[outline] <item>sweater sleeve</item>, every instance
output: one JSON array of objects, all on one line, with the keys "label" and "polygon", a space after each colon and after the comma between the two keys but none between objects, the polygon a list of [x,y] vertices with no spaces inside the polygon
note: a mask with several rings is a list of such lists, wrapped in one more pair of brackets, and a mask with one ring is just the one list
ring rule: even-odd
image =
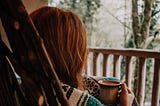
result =
[{"label": "sweater sleeve", "polygon": [[69,103],[71,106],[104,106],[99,100],[89,94],[85,92],[74,88],[67,85],[63,85],[62,87]]}]

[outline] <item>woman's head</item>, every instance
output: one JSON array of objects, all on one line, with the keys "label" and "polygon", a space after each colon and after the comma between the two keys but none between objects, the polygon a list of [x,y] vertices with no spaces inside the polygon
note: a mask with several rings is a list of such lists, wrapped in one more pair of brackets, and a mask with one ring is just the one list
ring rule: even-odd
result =
[{"label": "woman's head", "polygon": [[77,74],[81,73],[86,60],[87,55],[86,40],[86,33],[81,21],[80,20],[77,15],[69,11],[62,10],[55,7],[49,7],[45,6],[45,7],[40,8],[31,13],[31,17],[35,26],[43,40],[47,50],[53,62],[54,67],[59,78],[63,82],[72,86],[77,87],[78,82],[77,78]]}]

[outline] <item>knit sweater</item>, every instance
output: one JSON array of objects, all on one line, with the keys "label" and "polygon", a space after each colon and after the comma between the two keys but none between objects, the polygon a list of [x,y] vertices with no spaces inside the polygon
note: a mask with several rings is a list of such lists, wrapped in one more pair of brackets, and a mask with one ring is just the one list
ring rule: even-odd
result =
[{"label": "knit sweater", "polygon": [[62,87],[69,103],[71,106],[104,106],[100,101],[93,96],[92,96],[84,91],[79,90],[68,85],[64,84],[63,83]]}]

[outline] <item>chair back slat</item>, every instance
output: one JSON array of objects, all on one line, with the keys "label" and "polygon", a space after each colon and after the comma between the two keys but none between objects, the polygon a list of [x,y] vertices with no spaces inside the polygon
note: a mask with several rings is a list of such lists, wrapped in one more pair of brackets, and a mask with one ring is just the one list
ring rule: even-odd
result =
[{"label": "chair back slat", "polygon": [[[53,65],[49,57],[45,47],[40,36],[39,35],[32,22],[21,0],[0,0],[0,17],[5,31],[11,47],[11,50],[13,50],[13,54],[20,67],[23,67],[23,70],[14,70],[20,75],[23,82],[23,86],[21,86],[25,89],[24,91],[26,98],[29,99],[30,104],[32,105],[31,102],[36,102],[38,106],[38,101],[37,96],[38,94],[38,97],[43,96],[44,98],[44,105],[48,105],[53,106],[58,105],[67,106],[69,105],[67,101],[66,97],[63,92],[62,89],[60,81],[53,67]],[[10,101],[14,101],[12,100],[10,99]]]}]

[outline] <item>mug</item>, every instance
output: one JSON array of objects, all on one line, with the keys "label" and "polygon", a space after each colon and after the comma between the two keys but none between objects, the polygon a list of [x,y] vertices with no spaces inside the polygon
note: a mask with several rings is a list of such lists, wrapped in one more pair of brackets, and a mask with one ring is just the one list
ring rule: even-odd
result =
[{"label": "mug", "polygon": [[119,81],[109,80],[99,80],[98,82],[100,86],[100,100],[103,104],[108,105],[113,105],[117,103],[117,100],[120,93],[121,83]]}]

